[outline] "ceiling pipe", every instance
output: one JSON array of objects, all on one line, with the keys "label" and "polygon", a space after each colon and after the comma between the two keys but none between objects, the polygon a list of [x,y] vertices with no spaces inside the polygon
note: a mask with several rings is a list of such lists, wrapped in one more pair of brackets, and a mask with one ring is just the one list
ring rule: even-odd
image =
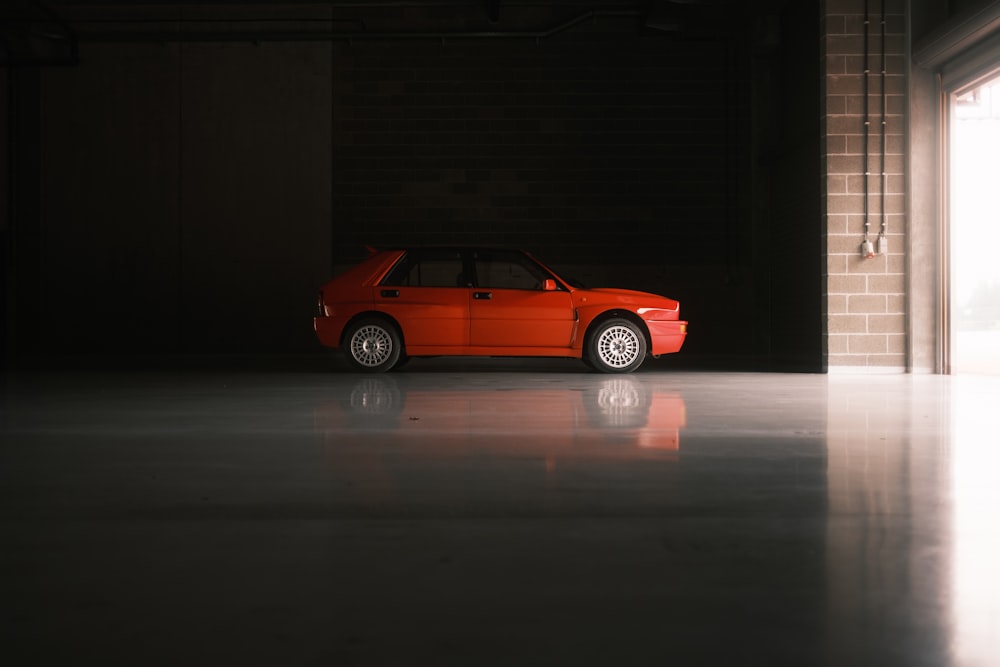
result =
[{"label": "ceiling pipe", "polygon": [[[303,31],[259,31],[249,32],[180,30],[176,29],[157,31],[78,31],[79,41],[84,42],[223,42],[326,41],[380,41],[433,40],[437,41],[483,39],[544,40],[570,30],[588,21],[603,18],[640,18],[640,12],[632,10],[590,10],[547,29],[534,31],[487,31],[389,32],[309,30]],[[329,23],[332,19],[310,19],[316,23]],[[166,19],[161,23],[172,24],[177,22]],[[352,20],[361,24],[360,20]]]}]

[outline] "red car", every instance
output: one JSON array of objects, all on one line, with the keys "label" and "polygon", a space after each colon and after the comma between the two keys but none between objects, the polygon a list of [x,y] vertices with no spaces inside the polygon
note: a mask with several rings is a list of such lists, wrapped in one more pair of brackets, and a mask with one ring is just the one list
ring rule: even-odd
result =
[{"label": "red car", "polygon": [[412,356],[502,356],[579,358],[595,369],[611,373],[628,373],[638,368],[649,354],[655,357],[680,350],[686,336],[687,322],[679,320],[679,302],[656,294],[620,289],[585,289],[563,279],[524,251],[496,248],[421,247],[373,252],[366,260],[325,284],[319,294],[318,315],[314,320],[315,332],[323,345],[344,350],[347,361],[359,371],[386,372]]}]

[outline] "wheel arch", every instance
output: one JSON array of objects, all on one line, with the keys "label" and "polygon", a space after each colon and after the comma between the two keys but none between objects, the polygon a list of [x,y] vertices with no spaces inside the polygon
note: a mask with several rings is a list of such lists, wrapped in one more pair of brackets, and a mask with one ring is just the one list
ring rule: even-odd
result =
[{"label": "wheel arch", "polygon": [[347,333],[356,322],[365,319],[381,319],[394,327],[400,338],[402,349],[401,351],[405,354],[406,342],[403,329],[398,321],[390,315],[384,312],[373,310],[367,310],[358,313],[351,317],[345,324],[340,335],[340,345],[342,349],[346,343]]},{"label": "wheel arch", "polygon": [[633,312],[625,309],[611,309],[602,312],[592,318],[588,324],[582,340],[582,354],[585,358],[589,356],[589,342],[595,331],[599,325],[608,320],[617,318],[626,319],[638,326],[646,341],[647,346],[647,350],[651,350],[652,342],[648,327],[644,320],[640,316]]}]

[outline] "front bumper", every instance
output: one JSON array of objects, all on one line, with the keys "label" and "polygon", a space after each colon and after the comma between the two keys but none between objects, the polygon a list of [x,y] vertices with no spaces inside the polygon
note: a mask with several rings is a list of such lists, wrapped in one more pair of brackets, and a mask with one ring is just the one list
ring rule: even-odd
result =
[{"label": "front bumper", "polygon": [[345,318],[335,317],[314,317],[314,330],[320,343],[326,347],[335,348],[339,348],[341,338],[346,322]]},{"label": "front bumper", "polygon": [[675,320],[668,321],[662,320],[647,321],[646,322],[649,331],[651,344],[650,355],[657,356],[678,352],[686,339],[688,322]]}]

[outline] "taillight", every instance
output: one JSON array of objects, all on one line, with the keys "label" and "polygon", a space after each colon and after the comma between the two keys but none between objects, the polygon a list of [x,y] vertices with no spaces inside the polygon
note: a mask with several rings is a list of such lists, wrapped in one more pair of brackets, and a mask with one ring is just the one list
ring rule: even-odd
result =
[{"label": "taillight", "polygon": [[317,313],[319,317],[325,317],[326,315],[324,300],[324,296],[322,290],[318,292],[317,309]]}]

